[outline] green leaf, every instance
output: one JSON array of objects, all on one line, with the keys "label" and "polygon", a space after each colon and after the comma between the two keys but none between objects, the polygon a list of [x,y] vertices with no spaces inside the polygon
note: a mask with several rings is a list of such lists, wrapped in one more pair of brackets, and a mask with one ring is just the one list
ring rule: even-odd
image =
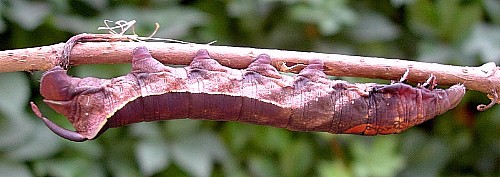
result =
[{"label": "green leaf", "polygon": [[250,16],[255,12],[258,5],[256,4],[259,2],[255,1],[239,0],[238,0],[228,1],[227,8],[228,14],[232,17],[237,17],[244,18]]},{"label": "green leaf", "polygon": [[407,163],[407,167],[401,174],[401,176],[409,176],[407,177],[416,176],[439,176],[441,169],[445,168],[447,162],[451,156],[451,149],[447,147],[447,145],[440,140],[436,138],[437,139],[431,139],[425,142],[419,143],[419,148],[417,152],[412,154],[408,157]]},{"label": "green leaf", "polygon": [[313,147],[311,147],[310,142],[303,139],[299,139],[289,147],[284,149],[281,154],[281,167],[282,173],[286,176],[292,177],[297,176],[304,176],[307,172],[307,170],[311,167],[313,158],[313,153],[312,151]]},{"label": "green leaf", "polygon": [[28,177],[32,176],[27,166],[21,163],[5,162],[1,160],[0,161],[0,172],[1,176],[5,176],[7,177],[11,176],[20,177]]},{"label": "green leaf", "polygon": [[59,140],[64,142],[65,146],[70,150],[69,154],[74,155],[78,155],[97,160],[102,158],[103,154],[106,153],[102,145],[97,141],[88,141],[80,143],[75,143],[70,141],[62,140],[61,138],[49,131],[54,137],[59,138]]},{"label": "green leaf", "polygon": [[18,24],[22,27],[27,30],[33,30],[39,26],[49,14],[51,9],[49,5],[45,2],[37,1],[15,0],[17,1],[11,1],[12,5],[7,11],[6,16],[10,18],[10,19]]},{"label": "green leaf", "polygon": [[0,73],[0,99],[0,111],[11,112],[24,112],[24,110],[27,105],[30,91],[29,90],[29,86],[27,77],[23,73],[19,72],[15,72],[11,73]]},{"label": "green leaf", "polygon": [[161,8],[153,8],[146,11],[136,8],[131,8],[127,6],[122,6],[113,11],[108,11],[102,15],[101,19],[128,20],[136,20],[137,22],[135,29],[138,33],[145,36],[154,31],[154,24],[157,23],[163,24],[157,32],[155,36],[160,37],[178,38],[188,34],[191,28],[207,23],[209,16],[201,11],[196,9],[179,6],[173,6]]},{"label": "green leaf", "polygon": [[418,34],[423,35],[428,38],[433,38],[438,36],[438,31],[437,33],[436,27],[439,21],[439,17],[434,8],[431,1],[425,0],[417,0],[408,6],[407,5],[408,11],[408,21],[410,29]]},{"label": "green leaf", "polygon": [[484,7],[489,15],[496,24],[500,24],[500,11],[497,9],[500,9],[500,1],[496,0],[483,0],[484,6]]},{"label": "green leaf", "polygon": [[198,133],[201,126],[202,121],[197,120],[183,119],[176,119],[174,120],[170,120],[165,124],[164,125],[166,130],[169,136],[170,135],[176,137],[184,137],[192,135]]},{"label": "green leaf", "polygon": [[434,1],[418,0],[409,6],[409,22],[411,29],[420,35],[426,36],[426,38],[431,38],[438,39],[445,42],[455,43],[459,42],[467,35],[470,30],[476,23],[480,22],[483,16],[480,4],[476,2],[467,3],[463,3],[459,0]]},{"label": "green leaf", "polygon": [[[442,28],[446,28],[450,41],[454,43],[458,43],[461,42],[471,34],[471,32],[478,23],[479,25],[484,17],[484,13],[482,9],[481,5],[478,1],[465,5],[460,5],[460,1],[456,3],[459,8],[457,12],[452,15],[453,19],[452,18],[452,23]],[[444,7],[444,12],[449,8]]]},{"label": "green leaf", "polygon": [[105,173],[103,171],[103,166],[99,165],[93,161],[88,161],[84,159],[80,158],[67,158],[63,159],[55,159],[44,161],[40,161],[34,164],[35,171],[37,176],[64,176],[71,177],[69,176],[96,177],[105,176]]},{"label": "green leaf", "polygon": [[253,139],[254,144],[258,145],[259,148],[268,151],[277,151],[285,149],[287,147],[289,147],[292,142],[291,132],[289,130],[273,128],[271,127],[265,127],[261,126],[256,128],[260,129],[258,130],[254,136]]},{"label": "green leaf", "polygon": [[390,41],[398,38],[400,31],[401,30],[386,17],[378,13],[374,12],[363,12],[359,17],[359,22],[351,28],[353,29],[349,31],[350,36],[359,41],[364,42]]},{"label": "green leaf", "polygon": [[129,64],[112,64],[114,65],[106,64],[101,64],[99,65],[83,65],[72,68],[70,74],[75,76],[76,77],[92,77],[107,78],[111,78],[123,75],[125,75],[131,71],[131,65]]},{"label": "green leaf", "polygon": [[133,177],[142,176],[134,165],[133,161],[129,158],[125,156],[121,157],[118,157],[114,156],[108,159],[107,158],[106,166],[111,173],[111,176],[129,177]]},{"label": "green leaf", "polygon": [[419,55],[417,56],[417,60],[420,61],[425,62],[442,63],[446,63],[457,53],[456,49],[452,48],[448,45],[443,44],[437,41],[422,41],[418,44],[417,48]]},{"label": "green leaf", "polygon": [[343,0],[329,1],[331,0],[320,0],[318,1],[307,1],[298,4],[294,6],[291,10],[291,16],[299,21],[317,24],[320,30],[323,35],[333,35],[339,32],[341,28],[345,25],[352,25],[356,19],[356,15],[352,9],[348,6],[347,1]]},{"label": "green leaf", "polygon": [[412,3],[416,0],[390,0],[390,1],[393,6],[398,8],[404,5],[407,5]]},{"label": "green leaf", "polygon": [[439,19],[437,29],[439,31],[441,39],[454,43],[463,40],[464,36],[468,35],[468,34],[474,25],[481,21],[483,15],[480,3],[478,1],[474,2],[467,3],[463,3],[459,0],[449,0],[445,1],[438,1],[434,2]]},{"label": "green leaf", "polygon": [[29,88],[28,80],[24,74],[20,72],[15,72],[11,73],[0,73],[0,117],[4,117],[0,121],[0,142],[0,148],[4,149],[7,148],[16,148],[30,137],[33,130],[33,125],[29,118],[33,117],[26,114],[24,110],[28,104],[29,92],[28,88]]},{"label": "green leaf", "polygon": [[484,62],[500,62],[500,27],[496,26],[493,26],[485,24],[478,24],[474,29],[471,36],[469,38],[465,43],[463,47],[465,52],[471,57],[478,54],[482,57]]},{"label": "green leaf", "polygon": [[108,8],[108,1],[96,0],[82,0],[87,3],[91,6],[91,7],[96,9],[103,10],[103,11],[107,9],[105,8]]},{"label": "green leaf", "polygon": [[248,143],[251,139],[254,134],[257,130],[258,126],[246,125],[241,123],[233,122],[228,122],[224,124],[223,135],[226,142],[232,150],[237,152],[242,151],[244,151],[245,145],[246,147]]},{"label": "green leaf", "polygon": [[339,160],[335,160],[333,161],[322,161],[320,162],[318,167],[319,175],[321,177],[343,177],[352,176],[352,175],[347,167],[347,164],[343,163]]},{"label": "green leaf", "polygon": [[353,165],[353,169],[356,176],[394,176],[399,173],[405,165],[405,161],[402,155],[396,151],[397,145],[397,140],[395,136],[386,136],[384,137],[373,137],[371,144],[367,146],[366,142],[361,141],[365,138],[359,138],[354,140],[352,147],[354,160]]},{"label": "green leaf", "polygon": [[261,155],[254,155],[249,157],[248,162],[248,168],[251,174],[251,176],[262,177],[276,177],[280,176],[278,172],[279,172],[278,166],[276,162],[272,161],[272,159]]},{"label": "green leaf", "polygon": [[27,143],[22,145],[21,147],[9,152],[5,155],[11,159],[22,160],[30,160],[37,159],[46,158],[58,152],[62,147],[62,139],[58,136],[57,136],[52,132],[47,130],[48,128],[44,125],[40,125],[35,127],[36,129],[33,137],[31,137]]},{"label": "green leaf", "polygon": [[129,127],[131,128],[130,130],[133,135],[138,137],[142,139],[147,139],[152,138],[159,139],[163,138],[161,134],[161,131],[158,122],[142,122],[140,123],[134,124]]},{"label": "green leaf", "polygon": [[[0,19],[0,33],[3,33],[4,32],[6,28],[5,23],[3,19]],[[0,14],[3,14],[4,6],[3,1],[0,1]]]},{"label": "green leaf", "polygon": [[[73,15],[69,14],[65,14],[61,15],[55,15],[54,19],[54,23],[53,25],[60,30],[71,32],[75,34],[84,33],[102,33],[102,30],[98,30],[99,25],[100,26],[104,26],[103,19],[99,18],[90,19],[80,16]],[[94,27],[96,28],[89,28],[89,26]],[[83,67],[81,65],[77,67]]]},{"label": "green leaf", "polygon": [[214,161],[218,159],[223,159],[227,158],[227,153],[224,147],[218,137],[209,132],[205,132],[190,136],[189,138],[179,138],[172,142],[172,151],[175,163],[177,164],[186,171],[193,176],[198,177],[206,177],[211,175],[213,169]]},{"label": "green leaf", "polygon": [[170,160],[169,148],[166,143],[161,140],[157,139],[146,139],[138,143],[135,153],[138,161],[139,168],[145,176],[151,176],[168,167]]},{"label": "green leaf", "polygon": [[402,144],[400,148],[401,148],[402,153],[406,156],[410,156],[417,153],[422,149],[421,144],[423,144],[427,142],[429,137],[424,134],[423,132],[418,129],[414,128],[415,129],[410,129],[406,131],[402,139],[401,140]]},{"label": "green leaf", "polygon": [[[159,23],[161,26],[156,33],[154,37],[160,37],[179,38],[189,33],[191,28],[202,25],[207,23],[209,16],[199,10],[182,6],[172,6],[160,8],[150,8],[146,10],[123,5],[111,10],[104,11],[100,17],[90,19],[79,16],[66,15],[57,15],[55,19],[56,25],[59,28],[76,33],[89,32],[103,32],[103,30],[98,31],[96,26],[104,26],[103,20],[106,19],[114,21],[123,20],[129,21],[136,20],[134,27],[136,33],[141,36],[149,36],[155,29],[155,23]],[[130,30],[127,34],[132,34],[132,30]],[[114,25],[113,23],[109,23],[110,27]],[[89,26],[95,26],[96,28],[89,28]],[[98,3],[97,6],[101,6]],[[117,32],[121,32],[118,29]]]}]

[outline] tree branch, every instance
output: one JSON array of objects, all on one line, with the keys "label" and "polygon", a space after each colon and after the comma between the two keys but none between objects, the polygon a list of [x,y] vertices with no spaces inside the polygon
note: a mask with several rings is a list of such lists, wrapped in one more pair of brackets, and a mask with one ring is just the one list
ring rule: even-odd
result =
[{"label": "tree branch", "polygon": [[[490,94],[496,92],[500,93],[500,75],[499,68],[493,62],[477,67],[457,66],[392,59],[382,58],[306,52],[289,51],[270,49],[263,49],[223,46],[214,46],[198,44],[188,44],[153,42],[112,42],[128,40],[131,38],[113,36],[106,34],[87,34],[85,41],[111,41],[109,42],[89,42],[79,43],[71,50],[70,65],[93,64],[131,63],[133,49],[138,46],[146,46],[156,59],[166,64],[177,64],[186,65],[190,63],[198,49],[207,49],[211,57],[216,59],[223,65],[234,68],[245,68],[258,55],[264,53],[269,54],[273,61],[273,65],[282,68],[282,62],[290,65],[306,63],[314,58],[325,60],[325,73],[334,76],[344,76],[374,78],[393,80],[399,79],[406,69],[410,70],[408,81],[423,82],[432,74],[436,76],[440,85],[449,85],[463,83],[468,89]],[[54,45],[14,50],[0,51],[0,72],[47,70],[64,62],[60,58],[65,45],[64,43]]]}]

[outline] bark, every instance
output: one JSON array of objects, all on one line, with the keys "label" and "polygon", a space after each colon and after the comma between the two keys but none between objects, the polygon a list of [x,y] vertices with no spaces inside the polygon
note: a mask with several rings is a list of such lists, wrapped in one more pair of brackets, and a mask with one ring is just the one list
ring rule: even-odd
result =
[{"label": "bark", "polygon": [[[406,69],[410,70],[408,80],[414,82],[424,82],[432,74],[437,77],[439,85],[450,85],[462,83],[470,90],[474,90],[489,94],[500,91],[500,76],[499,67],[493,62],[484,64],[478,67],[458,66],[419,62],[384,58],[305,52],[239,47],[192,44],[167,43],[159,42],[121,42],[129,38],[106,35],[89,34],[85,41],[107,41],[105,42],[86,42],[76,44],[71,51],[70,60],[70,66],[86,64],[99,64],[130,63],[132,58],[132,50],[138,46],[146,46],[155,58],[165,64],[177,64],[188,65],[199,49],[207,49],[211,56],[223,65],[233,68],[246,68],[257,55],[265,53],[271,57],[273,66],[281,68],[281,64],[285,62],[289,65],[307,63],[313,59],[322,59],[325,64],[324,72],[329,75],[386,79],[387,80],[398,80]],[[0,72],[28,71],[47,70],[62,63],[61,54],[66,44],[62,43],[48,46],[12,50],[0,51]]]}]

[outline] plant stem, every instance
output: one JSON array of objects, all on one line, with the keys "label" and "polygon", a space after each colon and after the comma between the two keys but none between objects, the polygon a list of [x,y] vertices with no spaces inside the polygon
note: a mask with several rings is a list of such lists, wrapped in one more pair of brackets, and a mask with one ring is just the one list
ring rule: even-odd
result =
[{"label": "plant stem", "polygon": [[[306,64],[313,58],[324,60],[325,65],[324,72],[329,75],[386,79],[387,80],[398,80],[406,70],[410,70],[407,80],[415,82],[424,82],[432,74],[437,77],[439,85],[450,85],[462,83],[470,90],[474,90],[489,94],[496,90],[500,94],[500,75],[499,68],[493,62],[484,64],[478,67],[457,66],[392,59],[334,54],[277,50],[273,49],[264,49],[196,44],[187,44],[156,42],[86,42],[77,44],[71,50],[70,61],[70,66],[86,64],[103,64],[130,63],[132,56],[132,50],[138,46],[146,46],[155,58],[165,64],[188,65],[199,49],[207,49],[211,57],[218,60],[223,65],[234,68],[246,68],[258,54],[266,53],[271,56],[273,65],[282,69],[282,63],[287,63],[287,65]],[[47,70],[61,63],[61,54],[66,44],[62,43],[54,45],[14,50],[0,51],[0,72],[26,71]],[[84,41],[122,41],[129,38],[111,36],[107,34],[86,34]]]}]

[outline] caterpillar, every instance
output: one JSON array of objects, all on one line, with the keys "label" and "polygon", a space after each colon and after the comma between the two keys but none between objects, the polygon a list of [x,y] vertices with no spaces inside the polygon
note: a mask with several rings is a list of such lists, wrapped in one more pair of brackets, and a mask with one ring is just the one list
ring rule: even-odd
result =
[{"label": "caterpillar", "polygon": [[109,128],[118,127],[138,122],[177,119],[183,118],[242,122],[284,128],[295,131],[318,131],[336,134],[351,134],[370,135],[398,133],[432,118],[457,106],[465,93],[465,88],[461,83],[446,89],[434,89],[435,77],[431,77],[425,85],[413,87],[403,82],[396,82],[388,85],[371,83],[360,84],[328,79],[323,71],[323,61],[315,58],[297,75],[293,77],[280,74],[271,64],[271,58],[266,54],[261,54],[245,69],[239,70],[223,66],[209,56],[208,50],[200,49],[189,66],[178,68],[166,66],[153,58],[147,48],[141,46],[133,49],[132,72],[126,75],[110,79],[101,79],[93,77],[80,78],[69,76],[66,70],[58,66],[44,73],[41,79],[40,91],[45,103],[59,113],[67,117],[77,131],[72,131],[59,127],[43,116],[35,104],[31,103],[32,111],[56,134],[66,139],[79,142],[96,138]]}]

